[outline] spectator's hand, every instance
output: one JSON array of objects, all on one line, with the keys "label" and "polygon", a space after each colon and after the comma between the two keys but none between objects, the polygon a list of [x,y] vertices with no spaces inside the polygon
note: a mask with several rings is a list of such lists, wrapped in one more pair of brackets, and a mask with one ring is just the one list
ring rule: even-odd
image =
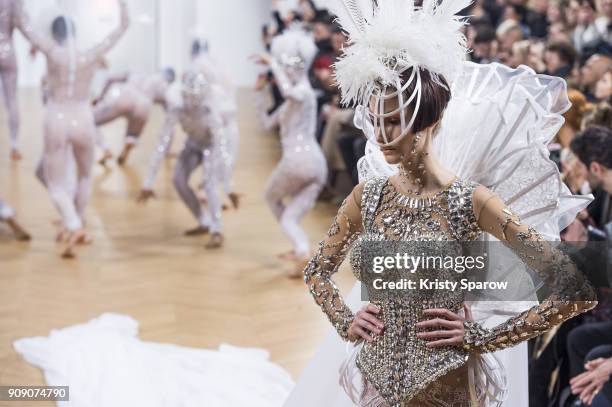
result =
[{"label": "spectator's hand", "polygon": [[256,91],[260,91],[264,89],[267,85],[268,83],[268,79],[266,74],[260,74],[255,85],[255,89]]},{"label": "spectator's hand", "polygon": [[262,53],[260,54],[251,56],[250,60],[251,58],[256,63],[262,65],[269,65],[271,60],[271,56],[267,53]]},{"label": "spectator's hand", "polygon": [[586,405],[590,405],[595,397],[601,390],[605,384],[609,381],[612,374],[612,358],[606,359],[601,358],[588,362],[585,366],[587,371],[576,376],[570,380],[571,389],[573,394],[578,394],[581,401]]}]

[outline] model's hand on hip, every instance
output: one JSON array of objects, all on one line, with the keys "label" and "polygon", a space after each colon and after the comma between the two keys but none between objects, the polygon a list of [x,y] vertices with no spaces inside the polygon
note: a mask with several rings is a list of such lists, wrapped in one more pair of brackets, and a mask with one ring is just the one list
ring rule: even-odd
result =
[{"label": "model's hand on hip", "polygon": [[377,316],[380,312],[380,308],[373,304],[368,304],[361,309],[361,310],[357,312],[348,332],[350,340],[355,340],[364,339],[369,342],[374,340],[372,334],[380,334],[384,327],[383,323]]},{"label": "model's hand on hip", "polygon": [[458,346],[462,346],[465,331],[464,324],[465,320],[472,321],[473,319],[469,307],[464,304],[465,317],[446,309],[427,309],[423,311],[424,315],[431,319],[417,323],[415,327],[422,332],[417,333],[417,337],[428,341],[426,346],[431,347]]}]

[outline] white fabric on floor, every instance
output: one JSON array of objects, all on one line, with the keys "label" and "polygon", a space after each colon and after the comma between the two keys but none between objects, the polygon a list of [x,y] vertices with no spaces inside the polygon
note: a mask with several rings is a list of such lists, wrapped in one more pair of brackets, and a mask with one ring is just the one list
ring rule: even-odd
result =
[{"label": "white fabric on floor", "polygon": [[217,351],[191,348],[141,341],[138,337],[138,322],[129,316],[107,313],[88,322],[52,331],[49,336],[20,339],[14,342],[15,349],[30,363],[43,369],[47,385],[54,386],[70,386],[70,402],[57,402],[58,407],[133,407],[137,406],[158,407],[280,407],[294,385],[289,373],[270,361],[267,350],[252,348],[240,348],[222,344]]}]

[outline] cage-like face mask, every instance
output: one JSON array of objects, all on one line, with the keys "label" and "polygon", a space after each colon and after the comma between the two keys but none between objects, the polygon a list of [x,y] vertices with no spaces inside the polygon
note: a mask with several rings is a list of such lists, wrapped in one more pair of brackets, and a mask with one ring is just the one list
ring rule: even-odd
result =
[{"label": "cage-like face mask", "polygon": [[202,105],[209,92],[210,84],[205,74],[201,72],[188,72],[183,79],[182,90],[182,94],[184,102],[187,106],[196,107]]},{"label": "cage-like face mask", "polygon": [[[402,84],[401,76],[397,78],[394,85],[386,85],[379,83],[372,83],[367,89],[363,96],[362,101],[356,109],[354,121],[356,127],[362,130],[368,139],[379,146],[388,146],[395,145],[409,133],[413,126],[420,109],[421,99],[421,76],[419,68],[414,68],[406,81]],[[396,124],[389,123],[389,118],[399,116],[400,135],[394,136]],[[392,110],[388,110],[389,101],[394,99],[397,101],[397,107]],[[411,95],[406,95],[408,88],[413,88]]]}]

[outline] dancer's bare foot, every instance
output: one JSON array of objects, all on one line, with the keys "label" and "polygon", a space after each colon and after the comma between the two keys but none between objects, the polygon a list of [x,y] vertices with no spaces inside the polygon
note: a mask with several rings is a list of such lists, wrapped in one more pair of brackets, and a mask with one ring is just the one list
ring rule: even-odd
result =
[{"label": "dancer's bare foot", "polygon": [[290,252],[281,253],[277,255],[278,258],[282,260],[288,261],[292,261],[293,262],[298,260],[298,258],[295,253],[294,251],[288,251]]},{"label": "dancer's bare foot", "polygon": [[233,208],[237,210],[239,208],[241,199],[242,199],[242,194],[236,193],[237,192],[232,192],[228,194],[228,196],[232,204]]},{"label": "dancer's bare foot", "polygon": [[203,235],[209,233],[209,228],[205,226],[199,225],[198,226],[192,229],[190,229],[184,232],[184,235],[189,237]]},{"label": "dancer's bare foot", "polygon": [[13,161],[18,161],[22,159],[22,155],[18,149],[12,149],[11,152],[10,156]]},{"label": "dancer's bare foot", "polygon": [[66,240],[69,233],[69,231],[63,227],[60,226],[58,233],[57,232],[55,241],[59,243]]},{"label": "dancer's bare foot", "polygon": [[152,198],[156,198],[156,195],[154,191],[150,189],[142,189],[139,194],[137,198],[137,202],[145,204],[148,200]]},{"label": "dancer's bare foot", "polygon": [[291,278],[299,278],[303,276],[303,272],[307,265],[311,257],[307,256],[301,256],[296,258],[294,268],[288,272],[288,277]]},{"label": "dancer's bare foot", "polygon": [[214,249],[219,248],[223,245],[224,239],[223,235],[218,232],[214,232],[211,236],[209,240],[206,244],[205,247],[208,249]]},{"label": "dancer's bare foot", "polygon": [[74,250],[77,245],[86,243],[92,241],[87,235],[86,230],[82,228],[77,230],[68,232],[64,241],[63,246],[61,252],[61,257],[67,259],[76,257],[76,254]]},{"label": "dancer's bare foot", "polygon": [[100,165],[105,166],[106,166],[107,161],[111,160],[113,157],[113,155],[111,151],[109,150],[105,150],[102,157],[98,162]]},{"label": "dancer's bare foot", "polygon": [[129,156],[130,152],[134,146],[133,144],[125,144],[123,149],[119,156],[117,161],[119,165],[124,165],[126,162]]},{"label": "dancer's bare foot", "polygon": [[19,224],[15,218],[10,218],[6,220],[7,225],[10,227],[16,239],[20,241],[29,241],[31,238],[30,234]]},{"label": "dancer's bare foot", "polygon": [[175,152],[170,151],[166,153],[165,158],[168,159],[173,159],[177,157],[179,155]]}]

